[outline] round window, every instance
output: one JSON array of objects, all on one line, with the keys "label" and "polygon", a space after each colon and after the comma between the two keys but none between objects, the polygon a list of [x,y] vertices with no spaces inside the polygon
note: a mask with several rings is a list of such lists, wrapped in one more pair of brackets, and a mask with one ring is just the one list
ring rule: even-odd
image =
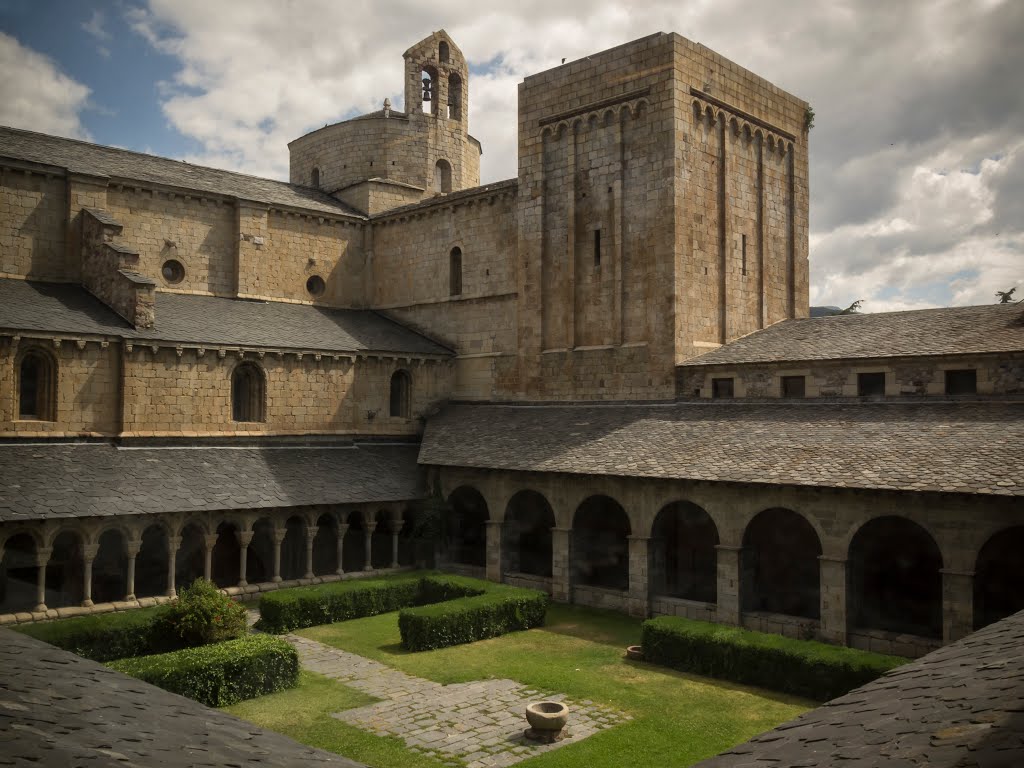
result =
[{"label": "round window", "polygon": [[161,273],[163,278],[167,283],[174,284],[180,283],[184,279],[185,273],[184,267],[178,260],[166,260],[162,266]]},{"label": "round window", "polygon": [[309,294],[314,297],[319,297],[325,292],[326,288],[325,280],[318,275],[314,275],[309,277],[306,283],[306,288]]}]

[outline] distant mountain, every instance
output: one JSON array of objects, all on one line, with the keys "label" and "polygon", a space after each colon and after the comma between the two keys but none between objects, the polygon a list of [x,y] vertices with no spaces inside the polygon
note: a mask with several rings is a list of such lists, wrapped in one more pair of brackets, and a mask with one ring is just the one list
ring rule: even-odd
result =
[{"label": "distant mountain", "polygon": [[812,318],[836,315],[842,312],[842,308],[835,306],[810,306],[810,317]]}]

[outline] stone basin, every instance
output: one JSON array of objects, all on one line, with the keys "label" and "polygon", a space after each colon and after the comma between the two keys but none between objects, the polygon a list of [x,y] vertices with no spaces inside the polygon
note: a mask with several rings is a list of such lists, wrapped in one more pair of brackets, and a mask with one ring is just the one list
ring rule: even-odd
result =
[{"label": "stone basin", "polygon": [[631,660],[642,661],[644,657],[642,647],[641,645],[631,645],[626,648],[626,657]]},{"label": "stone basin", "polygon": [[528,704],[526,708],[526,717],[531,727],[525,734],[530,739],[548,742],[553,742],[562,739],[562,731],[568,719],[569,709],[564,703],[552,701],[543,701]]}]

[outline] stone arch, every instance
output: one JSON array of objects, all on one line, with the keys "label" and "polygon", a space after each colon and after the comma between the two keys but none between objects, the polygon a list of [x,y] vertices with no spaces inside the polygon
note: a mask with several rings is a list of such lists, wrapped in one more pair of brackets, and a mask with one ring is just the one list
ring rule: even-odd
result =
[{"label": "stone arch", "polygon": [[365,558],[365,532],[363,516],[360,510],[353,510],[348,513],[346,520],[349,526],[345,534],[343,545],[343,564],[345,572],[360,571],[366,566]]},{"label": "stone arch", "polygon": [[313,572],[315,576],[323,576],[337,573],[338,567],[337,557],[338,523],[335,513],[325,512],[317,516],[316,523],[317,531],[313,540]]},{"label": "stone arch", "polygon": [[176,554],[175,571],[175,582],[176,590],[180,590],[191,585],[194,580],[203,577],[205,572],[205,560],[207,528],[199,521],[193,520],[188,522],[180,529],[180,543]]},{"label": "stone arch", "polygon": [[684,599],[713,603],[717,600],[717,546],[720,542],[717,526],[706,510],[689,501],[677,501],[662,507],[655,518],[651,531],[650,551],[651,565],[650,583],[653,593]]},{"label": "stone arch", "polygon": [[[269,516],[262,516],[251,524],[252,537],[246,551],[246,580],[250,583],[261,583],[273,581],[274,573],[274,560],[276,528],[275,522]],[[284,571],[283,544],[282,546],[282,575]]]},{"label": "stone arch", "polygon": [[462,102],[462,78],[457,72],[450,72],[448,79],[448,91],[447,118],[454,120],[461,120],[463,107]]},{"label": "stone arch", "polygon": [[40,346],[33,345],[19,352],[15,359],[16,388],[16,418],[24,420],[56,421],[57,405],[58,361],[54,355]]},{"label": "stone arch", "polygon": [[303,578],[306,574],[306,534],[307,522],[301,515],[291,514],[285,522],[285,535],[281,542],[280,559],[280,576],[285,580],[294,580]]},{"label": "stone arch", "polygon": [[438,62],[444,64],[449,62],[450,50],[449,45],[446,41],[443,40],[439,42],[438,49]]},{"label": "stone arch", "polygon": [[434,173],[433,192],[443,194],[452,192],[452,168],[450,163],[445,159],[438,159],[435,164]]},{"label": "stone arch", "polygon": [[464,485],[457,488],[449,495],[448,506],[443,521],[443,539],[449,560],[455,563],[481,567],[486,566],[487,555],[486,548],[486,524],[490,517],[487,503],[480,491],[471,486]]},{"label": "stone arch", "polygon": [[818,557],[823,553],[820,538],[813,525],[802,515],[790,509],[777,507],[761,511],[747,525],[743,535],[741,601],[743,611],[760,611],[816,619],[820,617],[820,569]]},{"label": "stone arch", "polygon": [[265,422],[266,418],[265,410],[266,406],[266,378],[265,373],[259,365],[251,361],[243,361],[235,366],[231,374],[231,392],[232,418],[234,422],[251,423]]},{"label": "stone arch", "polygon": [[704,116],[704,110],[703,106],[699,100],[695,99],[692,102],[694,122],[699,123],[703,120]]},{"label": "stone arch", "polygon": [[860,526],[850,542],[848,557],[848,613],[855,628],[907,633],[927,637],[942,637],[942,577],[943,559],[936,541],[924,527],[906,517],[883,516],[874,518]]},{"label": "stone arch", "polygon": [[552,530],[556,525],[555,515],[549,501],[540,493],[533,490],[520,490],[509,500],[505,510],[502,541],[504,570],[513,573],[521,573],[544,577],[552,577]]},{"label": "stone arch", "polygon": [[424,114],[437,114],[438,109],[439,83],[438,69],[431,65],[427,64],[422,66],[421,71],[421,109]]},{"label": "stone arch", "polygon": [[390,516],[386,510],[377,510],[374,516],[375,528],[371,535],[371,563],[374,568],[385,568],[390,567],[391,563],[392,550],[390,520]]},{"label": "stone arch", "polygon": [[389,413],[390,417],[411,418],[411,390],[412,384],[411,375],[406,369],[398,369],[392,375],[390,380],[389,401]]},{"label": "stone arch", "polygon": [[974,629],[979,629],[1012,614],[1024,609],[1024,525],[1018,525],[995,532],[979,550],[975,566],[974,585]]},{"label": "stone arch", "polygon": [[628,539],[632,530],[626,510],[615,499],[605,495],[595,495],[587,498],[578,506],[573,518],[571,547],[574,583],[610,589],[627,590],[629,583],[629,548]]},{"label": "stone arch", "polygon": [[313,166],[311,173],[311,186],[316,189],[320,188],[321,175],[319,167]]},{"label": "stone arch", "polygon": [[135,595],[140,598],[162,595],[166,594],[168,588],[167,581],[169,567],[168,554],[168,535],[166,526],[158,522],[153,522],[142,531],[140,548],[136,557],[135,578]]},{"label": "stone arch", "polygon": [[50,558],[47,564],[46,577],[46,605],[51,608],[81,604],[84,597],[84,566],[83,551],[84,543],[81,533],[75,529],[67,528],[57,533],[52,540]]},{"label": "stone arch", "polygon": [[229,520],[225,520],[217,526],[216,531],[217,538],[212,552],[211,571],[212,581],[221,588],[236,586],[239,582],[241,558],[241,550],[238,535],[240,529],[236,522]]},{"label": "stone arch", "polygon": [[92,565],[92,599],[97,603],[120,601],[125,598],[127,591],[127,541],[123,530],[118,526],[112,526],[105,529],[97,538],[97,553]]},{"label": "stone arch", "polygon": [[37,605],[38,591],[38,538],[32,533],[23,530],[14,532],[7,536],[4,542],[2,563],[0,563],[0,613],[14,613],[32,610]]}]

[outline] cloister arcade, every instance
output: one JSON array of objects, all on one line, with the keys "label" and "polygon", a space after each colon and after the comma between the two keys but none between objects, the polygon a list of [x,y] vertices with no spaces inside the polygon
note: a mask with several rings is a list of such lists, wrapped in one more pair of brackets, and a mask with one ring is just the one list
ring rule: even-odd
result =
[{"label": "cloister arcade", "polygon": [[545,589],[557,600],[627,611],[635,615],[672,614],[913,656],[919,655],[1024,607],[1024,558],[1024,526],[1014,525],[1013,501],[994,500],[989,516],[966,530],[955,499],[895,493],[697,483],[445,469],[439,479],[450,509],[442,558],[447,567],[508,583]]},{"label": "cloister arcade", "polygon": [[174,515],[61,521],[0,527],[0,620],[13,621],[15,616],[74,615],[100,605],[148,604],[175,597],[177,589],[205,576],[231,594],[252,593],[280,587],[340,579],[346,574],[393,569],[412,564],[414,548],[409,542],[414,528],[403,504],[376,509],[284,509],[189,516]]}]

